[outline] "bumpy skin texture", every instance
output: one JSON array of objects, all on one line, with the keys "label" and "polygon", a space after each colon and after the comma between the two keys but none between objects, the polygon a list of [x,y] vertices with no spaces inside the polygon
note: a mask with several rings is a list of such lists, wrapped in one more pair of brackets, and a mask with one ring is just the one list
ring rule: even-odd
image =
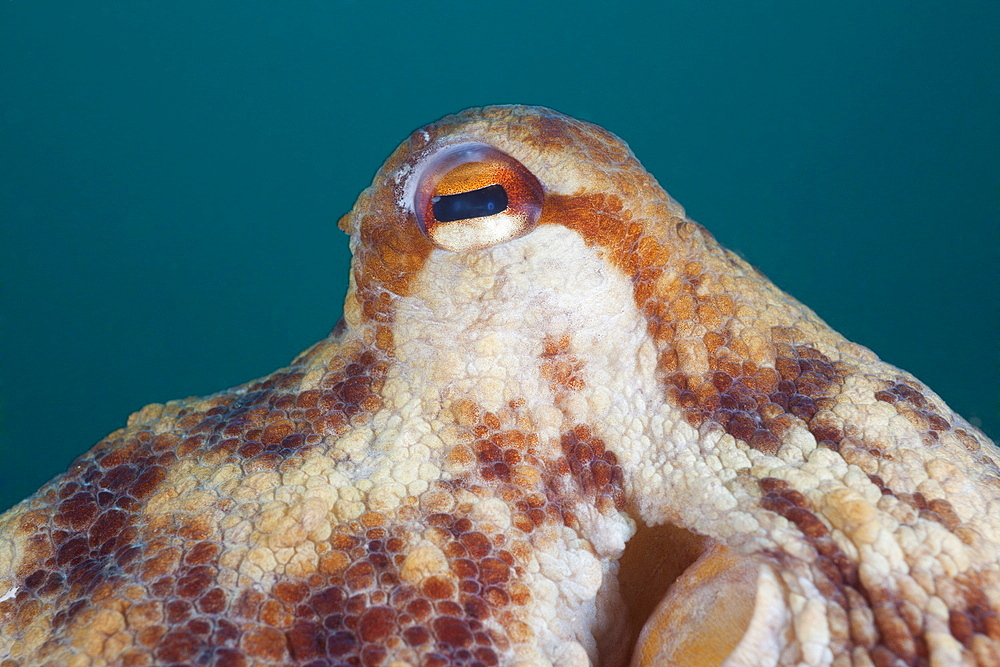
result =
[{"label": "bumpy skin texture", "polygon": [[[592,125],[540,108],[493,107],[463,112],[417,131],[389,159],[340,226],[350,233],[354,258],[344,320],[330,336],[271,376],[207,397],[147,406],[37,493],[0,517],[0,665],[393,665],[626,664],[644,623],[652,644],[681,635],[702,642],[735,633],[721,654],[731,664],[997,664],[1000,648],[1000,473],[995,446],[914,378],[839,335],[692,222],[616,137]],[[432,247],[413,222],[411,178],[437,149],[464,141],[485,143],[519,160],[545,188],[541,223],[523,237],[480,250],[453,253]],[[721,621],[678,613],[704,581],[723,598],[750,600]],[[680,572],[711,545],[700,565]],[[649,614],[662,595],[668,609]]]}]

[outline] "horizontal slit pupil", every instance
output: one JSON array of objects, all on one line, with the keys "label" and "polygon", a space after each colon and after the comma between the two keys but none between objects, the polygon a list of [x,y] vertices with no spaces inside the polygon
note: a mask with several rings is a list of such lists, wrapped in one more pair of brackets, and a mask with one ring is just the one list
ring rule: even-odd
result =
[{"label": "horizontal slit pupil", "polygon": [[432,197],[431,202],[435,219],[439,222],[447,222],[489,216],[499,213],[507,209],[509,201],[504,188],[500,185],[491,185],[479,189],[452,195],[443,195]]}]

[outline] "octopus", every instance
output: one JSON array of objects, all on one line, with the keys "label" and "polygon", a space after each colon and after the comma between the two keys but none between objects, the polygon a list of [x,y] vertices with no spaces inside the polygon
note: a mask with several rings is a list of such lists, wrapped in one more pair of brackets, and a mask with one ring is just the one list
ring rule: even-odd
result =
[{"label": "octopus", "polygon": [[343,318],[331,334],[267,377],[216,394],[146,406],[31,497],[0,516],[0,666],[63,666],[468,665],[1000,665],[1000,459],[994,445],[917,379],[841,336],[686,216],[618,138],[597,126],[539,107],[497,106],[461,112],[416,131],[393,153],[338,226],[349,235],[353,258]]}]

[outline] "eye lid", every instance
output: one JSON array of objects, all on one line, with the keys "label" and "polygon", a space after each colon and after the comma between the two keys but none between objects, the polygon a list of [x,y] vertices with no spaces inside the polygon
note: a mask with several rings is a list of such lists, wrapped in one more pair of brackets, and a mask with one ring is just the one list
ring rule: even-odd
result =
[{"label": "eye lid", "polygon": [[500,171],[495,165],[477,160],[470,162],[461,163],[454,168],[446,172],[436,184],[435,191],[438,195],[447,196],[469,192],[493,185],[502,185]]},{"label": "eye lid", "polygon": [[497,150],[496,148],[479,141],[464,140],[440,145],[425,151],[409,164],[397,178],[403,185],[397,200],[400,207],[409,212],[417,213],[416,208],[417,193],[422,184],[426,187],[427,176],[431,172],[442,169],[442,165],[450,163],[457,164],[463,161],[459,156],[473,150]]}]

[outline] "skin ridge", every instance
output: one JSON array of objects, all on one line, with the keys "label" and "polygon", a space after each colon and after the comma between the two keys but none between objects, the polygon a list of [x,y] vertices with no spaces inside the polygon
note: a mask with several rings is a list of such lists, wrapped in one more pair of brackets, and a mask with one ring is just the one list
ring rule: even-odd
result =
[{"label": "skin ridge", "polygon": [[[617,137],[596,126],[543,108],[506,106],[467,110],[416,131],[391,155],[340,227],[350,235],[354,258],[343,320],[332,333],[275,374],[211,396],[145,407],[33,496],[0,517],[0,658],[0,665],[293,664],[625,664],[635,640],[616,581],[620,556],[637,527],[670,526],[717,543],[775,573],[791,623],[770,629],[777,638],[772,664],[999,664],[1000,658],[1000,463],[993,444],[919,381],[841,336],[689,219]],[[466,142],[489,143],[536,174],[546,191],[538,227],[522,238],[481,251],[445,254],[422,235],[408,206],[413,182],[437,151]],[[525,294],[560,299],[545,275],[534,275],[555,242],[564,243],[580,292],[596,299],[566,320],[533,312]],[[600,298],[618,298],[640,329],[615,333],[635,343],[635,360],[598,350],[586,327],[599,328]],[[521,345],[520,375],[495,378],[475,361]],[[483,320],[447,330],[470,302],[480,304]],[[610,293],[586,292],[589,279]]]}]

